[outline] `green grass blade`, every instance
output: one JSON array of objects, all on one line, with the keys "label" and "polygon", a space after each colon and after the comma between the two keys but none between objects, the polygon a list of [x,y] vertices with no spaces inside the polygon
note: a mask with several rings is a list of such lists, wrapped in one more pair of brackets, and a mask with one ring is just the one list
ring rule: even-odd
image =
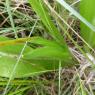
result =
[{"label": "green grass blade", "polygon": [[[88,21],[93,25],[95,26],[95,9],[93,8],[95,3],[95,0],[82,0],[80,3],[80,14]],[[82,22],[80,27],[81,29],[81,36],[93,47],[95,47],[95,32],[92,32],[94,31],[90,29],[84,24]],[[89,5],[89,9],[88,7]]]},{"label": "green grass blade", "polygon": [[[82,16],[75,10],[68,4],[63,0],[55,0],[62,5],[64,7],[70,12],[73,13],[71,14],[75,16],[79,19],[92,30],[95,32],[95,27],[90,23]],[[83,1],[84,0],[82,0],[82,1]]]},{"label": "green grass blade", "polygon": [[13,20],[11,11],[10,6],[10,0],[6,0],[7,11],[10,19],[11,25],[15,34],[15,37],[18,38],[15,26]]},{"label": "green grass blade", "polygon": [[64,43],[63,38],[58,30],[55,26],[53,22],[51,20],[51,16],[50,18],[49,13],[46,8],[43,4],[42,0],[29,0],[29,4],[30,3],[32,7],[41,19],[43,23],[48,30],[48,31],[53,38],[60,44],[62,45]]}]

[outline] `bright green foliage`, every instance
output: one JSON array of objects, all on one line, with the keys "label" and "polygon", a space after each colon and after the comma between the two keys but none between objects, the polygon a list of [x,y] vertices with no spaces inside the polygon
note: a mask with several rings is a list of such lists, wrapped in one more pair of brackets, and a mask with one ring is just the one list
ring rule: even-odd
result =
[{"label": "bright green foliage", "polygon": [[[6,46],[2,46],[4,45],[0,46],[0,51],[10,54],[10,53],[13,54],[20,54],[21,51],[24,45],[23,43],[19,44],[11,45],[10,44]],[[10,39],[6,37],[2,36],[0,36],[0,42],[3,41],[1,42],[6,41],[7,44],[9,43],[7,41],[13,41],[13,39]],[[28,52],[32,49],[30,47],[26,47],[25,51],[23,52],[26,53]]]},{"label": "bright green foliage", "polygon": [[[33,51],[28,54],[31,54],[30,58],[33,58],[31,57],[36,58],[36,57],[38,58],[42,58],[43,56],[49,59],[54,59],[66,61],[66,64],[68,65],[67,63],[71,63],[69,64],[73,63],[71,60],[71,55],[65,42],[64,41],[64,40],[60,32],[55,26],[54,23],[53,23],[51,18],[52,18],[49,13],[45,6],[44,5],[43,0],[29,0],[29,2],[34,10],[40,18],[42,22],[48,31],[51,36],[52,36],[56,43],[55,46],[51,46],[54,45],[54,42],[51,43],[52,45],[47,46],[46,44],[51,44],[49,43],[51,42],[44,44],[48,47],[46,47],[40,48]],[[65,64],[65,62],[62,63]],[[43,41],[45,42],[44,39]],[[34,57],[33,56],[34,54]]]},{"label": "bright green foliage", "polygon": [[29,1],[33,8],[40,18],[42,22],[48,31],[48,32],[53,39],[51,40],[44,39],[40,37],[24,38],[17,39],[13,40],[14,39],[10,40],[9,38],[4,37],[0,37],[0,42],[1,40],[0,47],[0,67],[3,67],[0,70],[0,76],[6,77],[10,77],[11,74],[18,59],[19,55],[21,52],[26,41],[28,41],[30,46],[26,46],[25,50],[24,51],[17,67],[15,71],[15,73],[13,77],[17,78],[20,77],[24,77],[32,75],[36,73],[37,73],[49,70],[54,70],[59,68],[59,61],[61,61],[63,67],[64,66],[72,66],[72,63],[74,66],[74,61],[72,61],[72,57],[66,44],[61,34],[55,26],[53,22],[52,21],[51,16],[50,18],[49,13],[45,6],[43,4],[42,0],[29,0]]},{"label": "bright green foliage", "polygon": [[[48,47],[40,48],[34,51],[35,52],[37,53],[38,51],[38,55],[35,55],[40,57],[45,56],[51,59],[53,56],[54,60],[55,58],[61,60],[59,59],[63,60],[68,60],[68,62],[71,62],[67,59],[70,59],[71,57],[71,55],[65,42],[64,41],[64,40],[60,32],[61,31],[57,31],[59,30],[55,27],[54,23],[53,23],[51,18],[52,18],[49,13],[49,12],[44,5],[43,0],[29,0],[29,2],[34,10],[40,18],[42,22],[47,29],[50,35],[54,38],[55,42],[53,41],[52,40],[51,45],[50,45],[50,41],[48,42],[45,40],[42,41],[42,42],[47,44],[44,44]],[[40,54],[39,51],[43,52]],[[33,52],[29,52],[31,53],[35,54]],[[49,43],[49,46],[46,45],[48,45]],[[53,45],[55,46],[52,46]]]},{"label": "bright green foliage", "polygon": [[[95,4],[95,0],[82,0],[80,3],[80,14],[86,19],[93,25],[95,25],[95,9],[94,8]],[[84,39],[94,48],[95,46],[95,32],[94,32],[84,24],[82,22],[81,24],[81,28],[80,26],[81,30],[81,34]]]},{"label": "bright green foliage", "polygon": [[[16,76],[12,76],[15,78],[20,77],[24,77],[32,75],[36,73],[37,72],[43,71],[46,69],[42,68],[40,68],[42,67],[37,64],[36,66],[36,64],[34,65],[33,63],[25,61],[21,59],[21,60],[18,65],[16,69],[15,74],[14,75]],[[0,76],[6,77],[10,77],[10,76],[17,61],[18,60],[14,57],[2,56],[0,56],[0,68],[1,66],[0,71]]]},{"label": "bright green foliage", "polygon": [[57,42],[53,41],[51,41],[38,37],[37,39],[33,40],[31,40],[31,42],[37,44],[41,46],[39,47],[24,55],[25,57],[30,58],[43,58],[44,57],[45,58],[59,60],[63,60],[63,58],[66,59],[64,58],[69,58],[70,57],[71,59],[69,52],[66,51],[68,50],[64,47],[61,47]]},{"label": "bright green foliage", "polygon": [[[6,77],[10,77],[10,75],[12,72],[15,65],[17,61],[17,59],[24,45],[25,44],[15,44],[17,45],[13,45],[1,46],[0,49],[0,68],[1,66],[0,72],[0,76]],[[37,72],[45,70],[46,69],[44,69],[39,66],[38,67],[38,63],[36,67],[36,63],[35,65],[30,62],[26,61],[21,59],[18,65],[16,70],[14,78],[15,77],[21,77],[30,76],[28,75],[35,73],[33,72]],[[23,54],[27,53],[31,50],[33,49],[27,46],[26,47],[26,48]],[[1,35],[0,40],[1,41],[9,40],[9,38],[3,37]]]},{"label": "bright green foliage", "polygon": [[[36,73],[42,72],[48,70],[53,70],[58,68],[58,65],[59,61],[62,61],[62,66],[71,66],[73,63],[71,57],[71,56],[67,50],[66,52],[66,49],[60,46],[57,42],[53,41],[51,41],[38,37],[34,37],[35,40],[34,41],[32,37],[30,41],[32,46],[32,43],[39,45],[41,47],[37,47],[34,49],[28,46],[26,46],[25,50],[16,69],[15,74],[14,78],[15,77],[24,77],[32,75]],[[10,45],[0,46],[0,67],[3,67],[0,70],[0,76],[6,77],[10,77],[10,76],[17,61],[17,59],[24,45],[23,43],[17,44],[16,42],[16,45],[8,44]],[[8,42],[9,38],[4,37],[0,37],[0,40]],[[14,41],[12,40],[10,40],[10,41]]]},{"label": "bright green foliage", "polygon": [[43,58],[44,57],[49,59],[62,60],[64,57],[64,59],[69,57],[68,53],[64,51],[61,47],[42,47],[44,48],[39,48],[32,51],[28,53],[25,57],[30,58]]},{"label": "bright green foliage", "polygon": [[45,67],[45,69],[49,68],[47,69],[53,69],[58,68],[59,62],[60,61],[62,61],[62,66],[71,66],[71,65],[75,63],[72,61],[72,59],[71,54],[68,52],[66,48],[60,46],[57,42],[53,41],[50,41],[39,37],[39,39],[35,40],[35,43],[33,40],[30,42],[38,44],[42,47],[39,47],[33,50],[26,54],[24,54],[23,58],[27,60],[31,60],[29,61],[34,62],[37,64],[41,64],[40,65]]},{"label": "bright green foliage", "polygon": [[54,24],[51,20],[51,16],[50,18],[49,13],[43,3],[43,0],[29,0],[29,2],[34,10],[38,15],[47,29],[48,29],[49,34],[60,44],[63,45],[64,41],[63,42],[63,37],[62,36],[58,30],[54,25]]}]

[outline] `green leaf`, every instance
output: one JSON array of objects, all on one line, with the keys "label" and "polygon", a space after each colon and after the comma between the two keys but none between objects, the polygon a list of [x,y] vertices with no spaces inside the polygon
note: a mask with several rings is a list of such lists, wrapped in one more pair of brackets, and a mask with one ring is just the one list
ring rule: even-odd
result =
[{"label": "green leaf", "polygon": [[[14,78],[25,77],[33,75],[33,74],[49,70],[53,70],[58,69],[58,64],[60,59],[61,60],[63,64],[61,65],[65,66],[71,66],[72,64],[70,53],[68,51],[66,47],[63,47],[59,45],[56,41],[52,41],[44,39],[40,37],[27,38],[15,39],[17,40],[10,39],[6,37],[1,36],[0,39],[0,41],[6,44],[7,41],[7,45],[4,45],[0,46],[0,68],[1,66],[0,72],[0,76],[5,77],[10,77],[10,76],[17,61],[17,59],[24,45],[23,41],[24,43],[27,39],[32,45],[32,43],[36,44],[41,45],[41,46],[35,49],[32,48],[28,46],[26,46],[25,50],[16,69]],[[21,43],[16,43],[19,42],[20,41]],[[16,44],[12,44],[15,42]],[[8,44],[9,41],[9,46]],[[67,64],[68,62],[68,65]]]},{"label": "green leaf", "polygon": [[[57,31],[59,30],[57,29],[52,21],[51,17],[48,10],[47,9],[44,5],[43,0],[28,0],[34,10],[40,18],[42,22],[48,31],[51,36],[52,36],[55,41],[55,42],[53,41],[49,42],[51,41],[41,40],[36,42],[39,43],[43,45],[44,43],[44,47],[39,47],[41,48],[36,49],[25,55],[23,56],[29,59],[34,59],[32,58],[39,59],[45,59],[46,57],[47,61],[49,59],[54,61],[55,60],[56,60],[58,65],[58,60],[59,60],[63,61],[62,60],[66,61],[66,63],[71,63],[71,62],[73,63],[70,58],[71,58],[71,55],[65,42],[64,41],[64,40],[60,32],[61,31]],[[64,61],[63,64],[65,64],[65,63]]]},{"label": "green leaf", "polygon": [[59,64],[58,65],[59,61],[62,61],[62,66],[72,66],[72,63],[74,66],[74,61],[72,61],[72,57],[70,53],[71,52],[68,52],[67,48],[64,47],[64,48],[59,45],[59,44],[54,41],[50,41],[45,39],[40,38],[39,40],[35,40],[35,42],[32,40],[32,42],[37,44],[43,45],[43,46],[32,50],[32,51],[23,55],[23,59],[28,60],[28,61],[31,60],[31,62],[35,62],[35,64],[39,64],[44,67],[45,67],[46,70],[47,68],[50,69],[57,69]]},{"label": "green leaf", "polygon": [[62,60],[67,60],[72,57],[71,56],[70,52],[67,51],[69,50],[65,47],[61,47],[60,44],[59,45],[56,41],[52,40],[53,41],[45,39],[44,39],[40,37],[39,37],[36,39],[31,41],[31,43],[34,43],[40,45],[40,47],[38,47],[34,49],[33,49],[29,52],[23,55],[23,58],[37,60],[35,59],[40,59],[45,60],[43,59],[54,60],[59,60],[57,61]]},{"label": "green leaf", "polygon": [[[6,53],[11,54],[20,54],[20,53],[23,48],[24,44],[23,43],[19,44],[18,43],[14,45],[10,44],[6,46],[2,46],[4,45],[0,46],[0,54]],[[14,40],[12,39],[10,39],[6,37],[2,36],[0,36],[0,42],[1,42],[5,41],[5,43],[9,43],[6,41],[11,41],[10,42]],[[29,52],[30,50],[31,52],[31,48],[28,46],[26,46],[26,48],[24,52],[25,53]]]},{"label": "green leaf", "polygon": [[[10,44],[6,46],[1,46],[0,49],[0,68],[1,66],[0,72],[0,76],[5,77],[10,77],[10,76],[17,61],[17,59],[24,45],[23,43],[14,45],[11,44],[10,46]],[[30,76],[30,75],[35,73],[38,72],[46,70],[37,64],[35,64],[31,62],[21,59],[17,67],[15,72],[15,76],[14,76],[15,78],[22,77]],[[13,40],[3,36],[0,36],[0,41],[6,41],[4,42],[10,41],[10,42]],[[28,46],[27,45],[23,54],[24,54],[29,52],[33,49],[31,48]]]},{"label": "green leaf", "polygon": [[35,49],[28,53],[23,55],[23,59],[27,60],[31,62],[34,62],[35,64],[39,64],[39,66],[43,67],[47,70],[51,70],[58,69],[59,63],[60,60],[61,62],[63,67],[68,67],[74,65],[75,63],[72,59],[71,54],[65,51],[65,49],[63,49],[63,48],[59,46],[60,47],[53,47],[45,46],[47,47],[42,47]]},{"label": "green leaf", "polygon": [[[37,64],[33,64],[33,63],[22,60],[21,60],[18,65],[16,69],[14,78],[23,77],[31,76],[32,75],[36,73],[37,72],[43,71],[46,70]],[[17,59],[15,57],[13,58],[6,56],[0,56],[0,68],[1,66],[0,71],[0,76],[5,77],[10,77],[11,74],[16,63]]]},{"label": "green leaf", "polygon": [[38,58],[46,58],[50,59],[61,60],[67,59],[71,56],[70,55],[67,51],[64,50],[66,49],[64,49],[59,46],[60,47],[44,47],[35,49],[30,52],[26,54],[24,54],[24,57],[26,57],[30,59],[33,58],[33,59]]},{"label": "green leaf", "polygon": [[[13,70],[14,66],[16,63],[18,57],[20,53],[23,48],[24,44],[22,42],[21,44],[11,45],[10,44],[6,46],[1,46],[0,49],[0,68],[1,66],[0,72],[0,76],[6,77],[10,77],[11,73]],[[24,61],[21,59],[20,63],[18,65],[16,70],[15,77],[19,77],[26,76],[30,74],[34,74],[33,73],[38,71],[42,71],[43,69],[38,66],[36,68],[36,65],[33,65],[31,62],[31,64],[28,62]],[[12,39],[11,40],[10,39],[6,37],[0,36],[0,41],[5,41],[5,43],[8,39],[9,40],[11,41]],[[26,46],[25,50],[23,54],[27,53],[32,50],[30,47]],[[34,69],[37,68],[39,69]]]},{"label": "green leaf", "polygon": [[34,10],[38,15],[47,29],[48,29],[49,34],[56,40],[54,41],[57,41],[60,45],[65,46],[67,45],[65,43],[62,36],[58,30],[55,26],[53,22],[51,21],[51,17],[49,16],[49,12],[48,11],[44,5],[43,0],[29,0],[29,2]]},{"label": "green leaf", "polygon": [[[80,3],[80,13],[86,20],[87,18],[87,22],[88,21],[93,25],[95,26],[95,11],[94,7],[95,3],[95,0],[82,0]],[[94,32],[84,24],[82,22],[80,26],[81,28],[81,34],[84,39],[94,48],[95,46],[95,32]]]}]

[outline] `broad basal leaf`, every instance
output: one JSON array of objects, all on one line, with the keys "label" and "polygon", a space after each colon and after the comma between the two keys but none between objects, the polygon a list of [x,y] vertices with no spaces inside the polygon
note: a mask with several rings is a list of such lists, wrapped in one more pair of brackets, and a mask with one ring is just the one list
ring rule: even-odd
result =
[{"label": "broad basal leaf", "polygon": [[41,47],[43,48],[38,48],[34,50],[33,50],[30,52],[26,54],[24,54],[25,59],[26,57],[30,59],[31,58],[35,59],[36,58],[45,58],[59,60],[64,60],[69,58],[70,56],[70,54],[69,53],[65,51],[66,50],[61,48],[61,47]]},{"label": "broad basal leaf", "polygon": [[35,42],[33,40],[30,42],[34,43],[41,45],[41,46],[35,49],[34,49],[28,53],[24,54],[23,57],[23,58],[27,60],[31,60],[31,62],[35,62],[35,63],[39,64],[47,69],[47,68],[50,69],[58,68],[59,62],[60,61],[62,61],[62,66],[68,66],[69,64],[69,66],[75,63],[74,62],[73,60],[72,62],[72,57],[70,53],[66,47],[62,47],[57,43],[55,41],[51,41],[44,39],[40,38],[40,39],[35,41]]},{"label": "broad basal leaf", "polygon": [[[59,61],[63,62],[62,63],[62,66],[72,66],[70,65],[74,64],[72,60],[71,54],[70,53],[66,47],[63,47],[55,41],[50,41],[39,37],[36,37],[29,39],[29,42],[32,46],[32,44],[36,44],[38,46],[35,48],[34,49],[28,46],[26,46],[25,50],[22,56],[18,65],[14,74],[14,78],[30,76],[36,73],[37,73],[49,70],[53,70],[58,69]],[[2,46],[0,46],[0,68],[1,66],[0,72],[0,76],[5,77],[10,77],[11,74],[17,61],[19,55],[24,45],[23,41],[20,41],[23,43],[19,43],[17,44],[18,41],[17,40],[11,40],[7,38],[5,37],[1,37],[0,40],[2,43],[4,40],[4,44],[6,42],[10,42],[12,41],[12,43],[8,45],[9,44]],[[12,44],[13,42],[17,41],[16,44]],[[19,41],[23,39],[18,39]],[[11,41],[8,41],[6,40],[10,40]],[[22,40],[27,40],[25,39],[24,39]]]},{"label": "broad basal leaf", "polygon": [[[26,62],[28,61],[21,60],[18,65],[15,72],[13,77],[16,78],[21,77],[25,77],[30,76],[36,73],[38,73],[42,71],[44,71],[46,70],[37,64],[33,64],[32,62]],[[15,57],[10,56],[12,57],[8,56],[10,57],[7,56],[0,56],[0,76],[5,77],[10,77],[11,74],[17,61],[17,58]]]},{"label": "broad basal leaf", "polygon": [[[10,45],[4,46],[0,46],[0,68],[1,66],[0,72],[0,76],[5,77],[10,77],[11,74],[17,61],[19,55],[24,45],[23,42],[22,44]],[[45,69],[41,67],[37,64],[38,65],[31,63],[33,62],[28,62],[24,60],[21,59],[17,67],[15,72],[15,76],[13,77],[17,78],[18,77],[22,77],[29,76],[29,75],[40,71],[44,71]],[[29,52],[33,49],[31,48],[27,46],[26,46],[25,50],[23,54],[24,54]],[[11,42],[12,38],[11,41],[9,38],[1,36],[0,39],[0,41],[5,41],[10,40]]]}]

